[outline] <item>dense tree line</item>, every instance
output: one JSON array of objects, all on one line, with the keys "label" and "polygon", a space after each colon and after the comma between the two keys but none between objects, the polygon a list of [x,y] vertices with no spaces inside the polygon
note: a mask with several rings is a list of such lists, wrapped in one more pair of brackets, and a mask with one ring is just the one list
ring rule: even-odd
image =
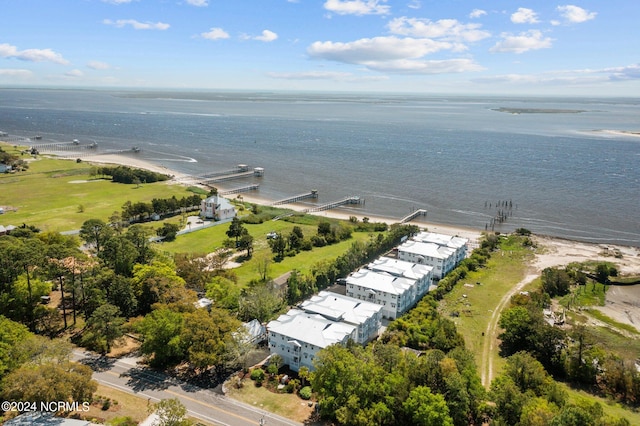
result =
[{"label": "dense tree line", "polygon": [[163,216],[175,215],[184,211],[190,211],[199,209],[202,198],[200,195],[195,194],[178,199],[174,195],[171,198],[161,199],[154,198],[150,203],[144,202],[137,202],[133,203],[128,201],[123,205],[121,210],[120,219],[124,221],[134,221],[147,220],[153,213]]},{"label": "dense tree line", "polygon": [[471,353],[460,347],[446,353],[436,349],[427,351],[420,357],[395,345],[380,342],[363,347],[356,345],[345,347],[334,345],[319,352],[314,361],[316,369],[311,375],[312,386],[318,397],[319,412],[324,418],[346,425],[387,425],[404,424],[427,425],[458,425],[481,424],[486,419],[485,390],[481,385]]},{"label": "dense tree line", "polygon": [[101,167],[97,167],[92,170],[92,174],[112,177],[113,182],[128,184],[150,183],[169,180],[170,176],[164,174],[142,169],[132,168],[125,166],[105,166]]}]

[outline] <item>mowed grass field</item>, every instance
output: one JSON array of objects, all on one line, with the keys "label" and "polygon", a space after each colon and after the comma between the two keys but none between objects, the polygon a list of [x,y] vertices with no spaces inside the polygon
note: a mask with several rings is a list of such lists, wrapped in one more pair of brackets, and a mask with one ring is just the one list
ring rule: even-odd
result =
[{"label": "mowed grass field", "polygon": [[161,182],[136,186],[115,183],[90,176],[91,164],[59,159],[40,157],[30,162],[28,171],[11,174],[0,174],[0,206],[5,207],[5,213],[0,216],[0,224],[18,226],[23,224],[34,225],[45,231],[65,231],[79,229],[83,222],[89,219],[96,218],[107,221],[114,212],[120,212],[126,201],[139,202],[149,202],[154,198],[169,198],[175,195],[178,199],[190,194],[185,187],[166,182]]},{"label": "mowed grass field", "polygon": [[[313,265],[325,261],[332,261],[349,249],[355,241],[367,241],[371,236],[366,232],[353,232],[350,239],[326,247],[315,247],[310,251],[302,251],[292,257],[285,257],[281,262],[276,262],[268,244],[267,236],[268,232],[276,232],[286,236],[291,232],[294,226],[298,226],[302,229],[303,235],[307,238],[317,233],[317,224],[328,219],[320,217],[310,216],[301,223],[293,223],[285,220],[269,221],[259,224],[247,224],[243,225],[254,238],[254,249],[252,258],[242,262],[240,266],[234,269],[239,283],[244,284],[259,277],[258,264],[268,259],[268,276],[273,279],[295,269],[301,273],[309,272]],[[229,227],[229,223],[178,236],[175,241],[159,243],[155,245],[157,249],[171,254],[180,253],[211,253],[222,247],[224,240],[228,239],[226,232]],[[242,257],[247,251],[235,252]],[[329,220],[338,223],[335,219]]]}]

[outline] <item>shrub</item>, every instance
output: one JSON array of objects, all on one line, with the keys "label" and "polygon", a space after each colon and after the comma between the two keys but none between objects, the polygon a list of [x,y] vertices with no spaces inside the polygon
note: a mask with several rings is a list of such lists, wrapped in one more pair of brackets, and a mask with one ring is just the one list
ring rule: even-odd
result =
[{"label": "shrub", "polygon": [[264,380],[265,376],[265,372],[261,368],[257,368],[252,371],[250,376],[251,380],[253,380],[257,382],[261,382]]},{"label": "shrub", "polygon": [[300,397],[305,400],[307,400],[311,399],[312,391],[311,387],[310,386],[306,386],[302,388],[301,388],[299,392]]}]

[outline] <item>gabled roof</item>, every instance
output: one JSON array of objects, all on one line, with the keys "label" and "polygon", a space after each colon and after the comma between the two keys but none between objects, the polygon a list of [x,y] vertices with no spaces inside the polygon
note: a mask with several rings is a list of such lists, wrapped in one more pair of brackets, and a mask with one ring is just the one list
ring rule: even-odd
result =
[{"label": "gabled roof", "polygon": [[381,292],[398,295],[401,295],[412,288],[415,284],[415,280],[402,277],[396,277],[386,273],[382,273],[369,270],[370,269],[361,268],[346,278],[347,284],[351,284],[363,287],[374,291],[375,292]]},{"label": "gabled roof", "polygon": [[428,275],[432,272],[433,267],[428,265],[418,264],[402,260],[386,257],[380,257],[372,262],[366,267],[369,269],[378,272],[385,272],[395,276],[399,276],[412,279],[419,280]]},{"label": "gabled roof", "polygon": [[426,243],[418,241],[410,240],[397,247],[399,252],[406,252],[418,255],[419,256],[430,257],[438,259],[447,259],[455,254],[455,250],[450,248],[433,243]]},{"label": "gabled roof", "polygon": [[458,249],[464,246],[468,243],[468,239],[459,237],[451,236],[448,235],[430,232],[421,232],[412,238],[415,240],[427,243],[432,243],[451,248]]},{"label": "gabled roof", "polygon": [[373,316],[382,311],[383,307],[379,305],[339,294],[326,291],[321,291],[320,293],[301,303],[300,308],[308,313],[314,313],[335,321],[342,321],[350,324],[359,325],[364,323]]},{"label": "gabled roof", "polygon": [[320,348],[324,348],[336,343],[342,343],[348,338],[355,337],[356,326],[344,323],[332,321],[325,318],[320,315],[307,313],[297,309],[292,309],[275,320],[268,323],[266,328],[271,332],[278,333],[293,341],[308,343]]}]

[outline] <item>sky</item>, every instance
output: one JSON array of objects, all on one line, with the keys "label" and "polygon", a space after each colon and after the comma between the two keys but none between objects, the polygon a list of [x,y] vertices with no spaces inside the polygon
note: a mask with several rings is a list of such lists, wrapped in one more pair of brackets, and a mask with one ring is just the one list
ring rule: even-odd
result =
[{"label": "sky", "polygon": [[0,0],[0,86],[41,87],[169,88],[176,89],[333,91],[344,92],[392,92],[513,95],[640,96],[640,0],[211,0]]}]

